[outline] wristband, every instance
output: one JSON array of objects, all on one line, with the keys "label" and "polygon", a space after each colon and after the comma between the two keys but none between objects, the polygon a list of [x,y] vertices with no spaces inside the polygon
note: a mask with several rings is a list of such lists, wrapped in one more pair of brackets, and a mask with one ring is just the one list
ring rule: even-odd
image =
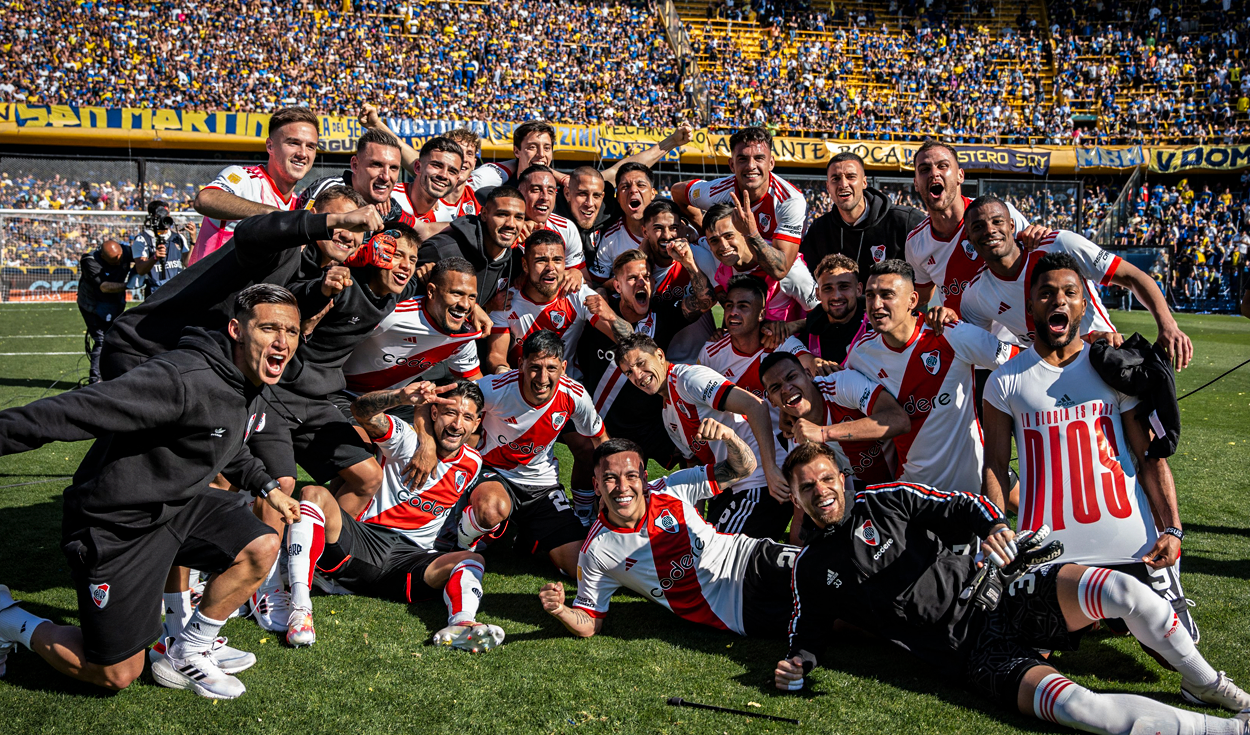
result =
[{"label": "wristband", "polygon": [[1182,529],[1174,527],[1168,527],[1164,529],[1163,534],[1176,537],[1179,541],[1184,541],[1185,533]]},{"label": "wristband", "polygon": [[258,488],[252,490],[253,496],[264,499],[268,497],[269,493],[280,488],[280,483],[276,480],[270,480],[269,482]]}]

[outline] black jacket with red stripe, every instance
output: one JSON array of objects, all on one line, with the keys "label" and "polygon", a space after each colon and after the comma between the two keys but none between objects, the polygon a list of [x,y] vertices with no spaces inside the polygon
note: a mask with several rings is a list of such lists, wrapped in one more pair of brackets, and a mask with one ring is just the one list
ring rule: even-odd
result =
[{"label": "black jacket with red stripe", "polygon": [[984,539],[993,527],[1005,522],[1002,512],[982,496],[959,492],[944,492],[925,485],[896,482],[869,486],[847,498],[849,506],[842,522],[827,528],[802,551],[795,564],[793,580],[794,607],[790,630],[790,657],[801,656],[808,671],[820,661],[836,618],[851,623],[939,665],[954,663],[950,654],[958,649],[968,632],[972,597],[962,595],[977,571],[974,556],[954,554],[950,545],[966,543],[972,533]]}]

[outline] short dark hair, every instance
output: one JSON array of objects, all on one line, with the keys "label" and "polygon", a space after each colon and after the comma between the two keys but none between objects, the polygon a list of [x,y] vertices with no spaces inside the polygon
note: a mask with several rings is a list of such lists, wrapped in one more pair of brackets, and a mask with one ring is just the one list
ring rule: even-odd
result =
[{"label": "short dark hair", "polygon": [[399,149],[400,145],[398,139],[390,132],[384,130],[371,128],[366,130],[358,139],[356,145],[356,154],[361,153],[368,144],[375,144],[391,148]]},{"label": "short dark hair", "polygon": [[965,210],[965,223],[969,218],[969,216],[972,211],[988,205],[995,204],[1001,205],[1010,215],[1010,210],[1006,202],[1000,198],[992,194],[986,194],[978,197],[968,204]]},{"label": "short dark hair", "polygon": [[912,156],[913,163],[923,153],[936,149],[943,149],[949,152],[955,162],[957,167],[961,167],[957,150],[952,146],[948,144],[932,138],[927,138]]},{"label": "short dark hair", "polygon": [[555,129],[552,125],[544,121],[528,121],[520,125],[514,129],[513,138],[513,144],[514,148],[520,148],[526,137],[535,132],[547,134],[551,139],[554,146],[557,137]]},{"label": "short dark hair", "polygon": [[518,182],[524,182],[531,176],[537,173],[545,172],[551,174],[554,179],[556,173],[554,169],[544,164],[533,164],[519,174],[518,179],[517,177]]},{"label": "short dark hair", "polygon": [[441,378],[434,383],[440,386],[451,384],[456,386],[449,391],[442,394],[443,398],[467,398],[477,404],[479,415],[484,408],[485,402],[484,395],[480,387],[473,381],[458,377]]},{"label": "short dark hair", "polygon": [[851,272],[858,280],[859,274],[858,262],[841,253],[831,253],[823,257],[813,273],[813,278],[818,279],[823,273],[835,270],[845,270]]},{"label": "short dark hair", "polygon": [[625,356],[628,352],[635,350],[640,350],[652,355],[657,355],[660,348],[653,338],[645,334],[639,332],[635,332],[619,342],[615,354],[615,360],[618,365],[623,364]]},{"label": "short dark hair", "polygon": [[862,170],[866,171],[866,166],[863,158],[859,155],[851,151],[843,151],[833,156],[830,160],[826,167],[826,172],[833,164],[849,161],[853,161],[857,162]]},{"label": "short dark hair", "polygon": [[518,189],[509,185],[501,185],[493,188],[487,195],[483,202],[483,206],[504,198],[524,200],[524,197]]},{"label": "short dark hair", "polygon": [[1059,270],[1073,270],[1080,279],[1081,271],[1078,261],[1071,255],[1064,252],[1050,252],[1041,257],[1034,266],[1030,275],[1029,286],[1030,292],[1043,274]]},{"label": "short dark hair", "polygon": [[352,187],[340,185],[335,185],[327,188],[318,194],[313,202],[313,209],[320,210],[332,202],[341,199],[348,199],[358,208],[366,205],[366,201],[363,196]]},{"label": "short dark hair", "polygon": [[705,233],[709,231],[713,225],[724,219],[733,217],[735,212],[735,208],[733,204],[729,202],[722,202],[713,205],[705,212],[702,222],[702,226]]},{"label": "short dark hair", "polygon": [[319,134],[319,118],[310,108],[299,106],[292,106],[279,109],[269,118],[268,137],[273,138],[282,127],[295,123],[310,123]]},{"label": "short dark hair", "polygon": [[802,363],[796,355],[790,352],[774,351],[765,357],[760,363],[758,371],[758,375],[762,378],[768,371],[781,362],[791,362],[801,369],[803,369]]},{"label": "short dark hair", "polygon": [[452,153],[457,155],[464,159],[464,152],[460,145],[448,137],[437,136],[430,139],[423,144],[419,153],[419,157],[423,159],[433,152],[443,152]]},{"label": "short dark hair", "polygon": [[894,258],[885,260],[874,264],[869,270],[868,277],[892,274],[897,275],[908,281],[914,286],[915,280],[915,272],[913,267],[908,263],[901,259]]},{"label": "short dark hair", "polygon": [[257,306],[263,304],[284,304],[292,306],[298,309],[298,302],[295,296],[289,290],[282,286],[269,283],[257,283],[242,290],[236,295],[234,303],[234,312],[235,318],[241,321],[252,316]]},{"label": "short dark hair", "polygon": [[619,182],[625,174],[633,172],[642,172],[648,182],[654,189],[654,181],[652,169],[644,164],[637,162],[631,161],[622,164],[617,170],[616,179]]},{"label": "short dark hair", "polygon": [[680,212],[677,207],[671,200],[665,199],[655,199],[644,209],[642,217],[643,222],[647,222],[652,220],[657,216],[664,213],[668,213],[673,215],[677,221],[681,220]]},{"label": "short dark hair", "polygon": [[571,180],[575,180],[584,177],[605,181],[601,171],[590,165],[583,165],[574,169],[569,175]]},{"label": "short dark hair", "polygon": [[799,466],[808,464],[822,456],[828,458],[833,464],[835,468],[841,469],[835,452],[824,443],[805,442],[789,453],[783,464],[782,469],[783,476],[788,482],[791,478],[793,473]]},{"label": "short dark hair", "polygon": [[623,252],[615,258],[612,264],[612,273],[615,274],[620,268],[629,263],[639,261],[647,261],[647,256],[643,251],[637,248],[633,248]]},{"label": "short dark hair", "polygon": [[565,245],[563,237],[558,233],[551,230],[543,229],[537,229],[530,234],[524,242],[527,255],[533,246],[542,245],[558,245],[563,249]]},{"label": "short dark hair", "polygon": [[592,457],[592,467],[597,467],[603,459],[621,453],[635,453],[640,457],[643,471],[645,472],[648,459],[642,446],[630,439],[621,437],[608,439],[595,448]]},{"label": "short dark hair", "polygon": [[453,257],[439,260],[432,270],[429,276],[429,282],[436,283],[441,283],[445,275],[449,273],[459,273],[468,275],[476,279],[476,271],[471,263],[462,257]]},{"label": "short dark hair", "polygon": [[754,143],[763,143],[771,149],[772,136],[762,127],[753,126],[742,129],[732,135],[729,140],[729,148],[732,154],[739,146]]},{"label": "short dark hair", "polygon": [[760,277],[749,274],[737,274],[730,278],[725,287],[726,294],[736,289],[744,289],[750,291],[760,298],[761,303],[764,303],[767,293],[767,287],[764,281]]},{"label": "short dark hair", "polygon": [[522,342],[521,356],[522,360],[533,355],[554,357],[563,361],[565,353],[565,345],[560,336],[555,331],[543,329],[530,335]]}]

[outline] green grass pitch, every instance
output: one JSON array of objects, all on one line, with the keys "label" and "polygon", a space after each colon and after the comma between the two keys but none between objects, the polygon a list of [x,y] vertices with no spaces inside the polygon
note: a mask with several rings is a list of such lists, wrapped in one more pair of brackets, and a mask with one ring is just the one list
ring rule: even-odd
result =
[{"label": "green grass pitch", "polygon": [[[504,646],[483,656],[433,648],[426,642],[446,617],[441,601],[409,606],[353,597],[314,597],[319,642],[311,649],[291,650],[249,621],[233,620],[224,628],[233,645],[256,652],[260,663],[240,676],[249,691],[237,701],[215,702],[158,687],[146,676],[121,694],[107,695],[65,679],[24,649],[11,656],[0,689],[0,733],[122,732],[131,733],[497,733],[749,733],[782,732],[861,733],[992,733],[1057,731],[1051,726],[1006,711],[965,691],[959,681],[941,681],[904,654],[875,641],[847,640],[828,656],[828,667],[813,673],[811,691],[799,696],[777,694],[770,686],[773,664],[784,652],[784,642],[750,641],[682,622],[658,606],[629,593],[616,597],[603,636],[575,641],[537,604],[537,588],[558,578],[551,568],[512,559],[509,548],[488,551],[482,620],[503,626],[509,638]],[[1181,403],[1185,422],[1181,447],[1173,462],[1185,527],[1184,580],[1203,633],[1200,646],[1214,666],[1250,684],[1250,566],[1249,507],[1250,366]],[[31,610],[59,622],[76,622],[75,602],[58,542],[63,488],[88,446],[84,441],[0,459],[0,577]],[[66,390],[85,374],[81,322],[73,305],[7,305],[0,307],[0,409]],[[1081,651],[1053,657],[1062,671],[1095,690],[1128,690],[1179,706],[1178,675],[1162,670],[1129,639],[1100,634],[1087,637]],[[1196,343],[1195,365],[1177,376],[1182,394],[1250,357],[1250,321],[1229,316],[1181,316],[1180,323]],[[801,726],[667,707],[669,696],[800,719]],[[1154,336],[1153,322],[1141,312],[1115,316],[1122,329]]]}]

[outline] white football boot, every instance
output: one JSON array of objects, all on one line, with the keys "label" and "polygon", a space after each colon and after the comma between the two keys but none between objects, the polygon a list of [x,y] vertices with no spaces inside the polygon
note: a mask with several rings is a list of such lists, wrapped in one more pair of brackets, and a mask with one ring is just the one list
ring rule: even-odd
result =
[{"label": "white football boot", "polygon": [[290,613],[287,624],[286,633],[286,642],[293,647],[311,646],[316,641],[316,636],[312,612],[303,608],[293,608]]},{"label": "white football boot", "polygon": [[260,588],[252,597],[252,616],[263,629],[272,632],[286,632],[288,620],[291,616],[290,593],[279,585],[266,590]]},{"label": "white football boot", "polygon": [[152,673],[157,683],[168,688],[183,689],[191,689],[198,695],[213,699],[235,699],[246,691],[245,687],[239,679],[224,672],[213,659],[211,650],[181,658],[175,658],[170,653],[170,649],[173,644],[173,638],[166,638],[163,642],[167,652],[152,665]]},{"label": "white football boot", "polygon": [[[233,675],[246,670],[255,664],[257,660],[255,654],[237,649],[227,645],[228,638],[223,636],[216,639],[210,653],[220,669],[225,673]],[[166,650],[164,639],[152,645],[149,651],[149,660],[154,666],[157,660],[164,657]]]},{"label": "white football boot", "polygon": [[1206,704],[1215,705],[1237,712],[1250,709],[1250,695],[1235,685],[1232,680],[1223,671],[1219,671],[1216,681],[1207,687],[1199,687],[1182,682],[1181,687],[1181,695],[1183,700],[1195,704]]},{"label": "white football boot", "polygon": [[433,644],[451,647],[475,653],[488,651],[504,642],[505,632],[498,626],[467,621],[463,623],[450,625],[436,632],[433,637]]}]

